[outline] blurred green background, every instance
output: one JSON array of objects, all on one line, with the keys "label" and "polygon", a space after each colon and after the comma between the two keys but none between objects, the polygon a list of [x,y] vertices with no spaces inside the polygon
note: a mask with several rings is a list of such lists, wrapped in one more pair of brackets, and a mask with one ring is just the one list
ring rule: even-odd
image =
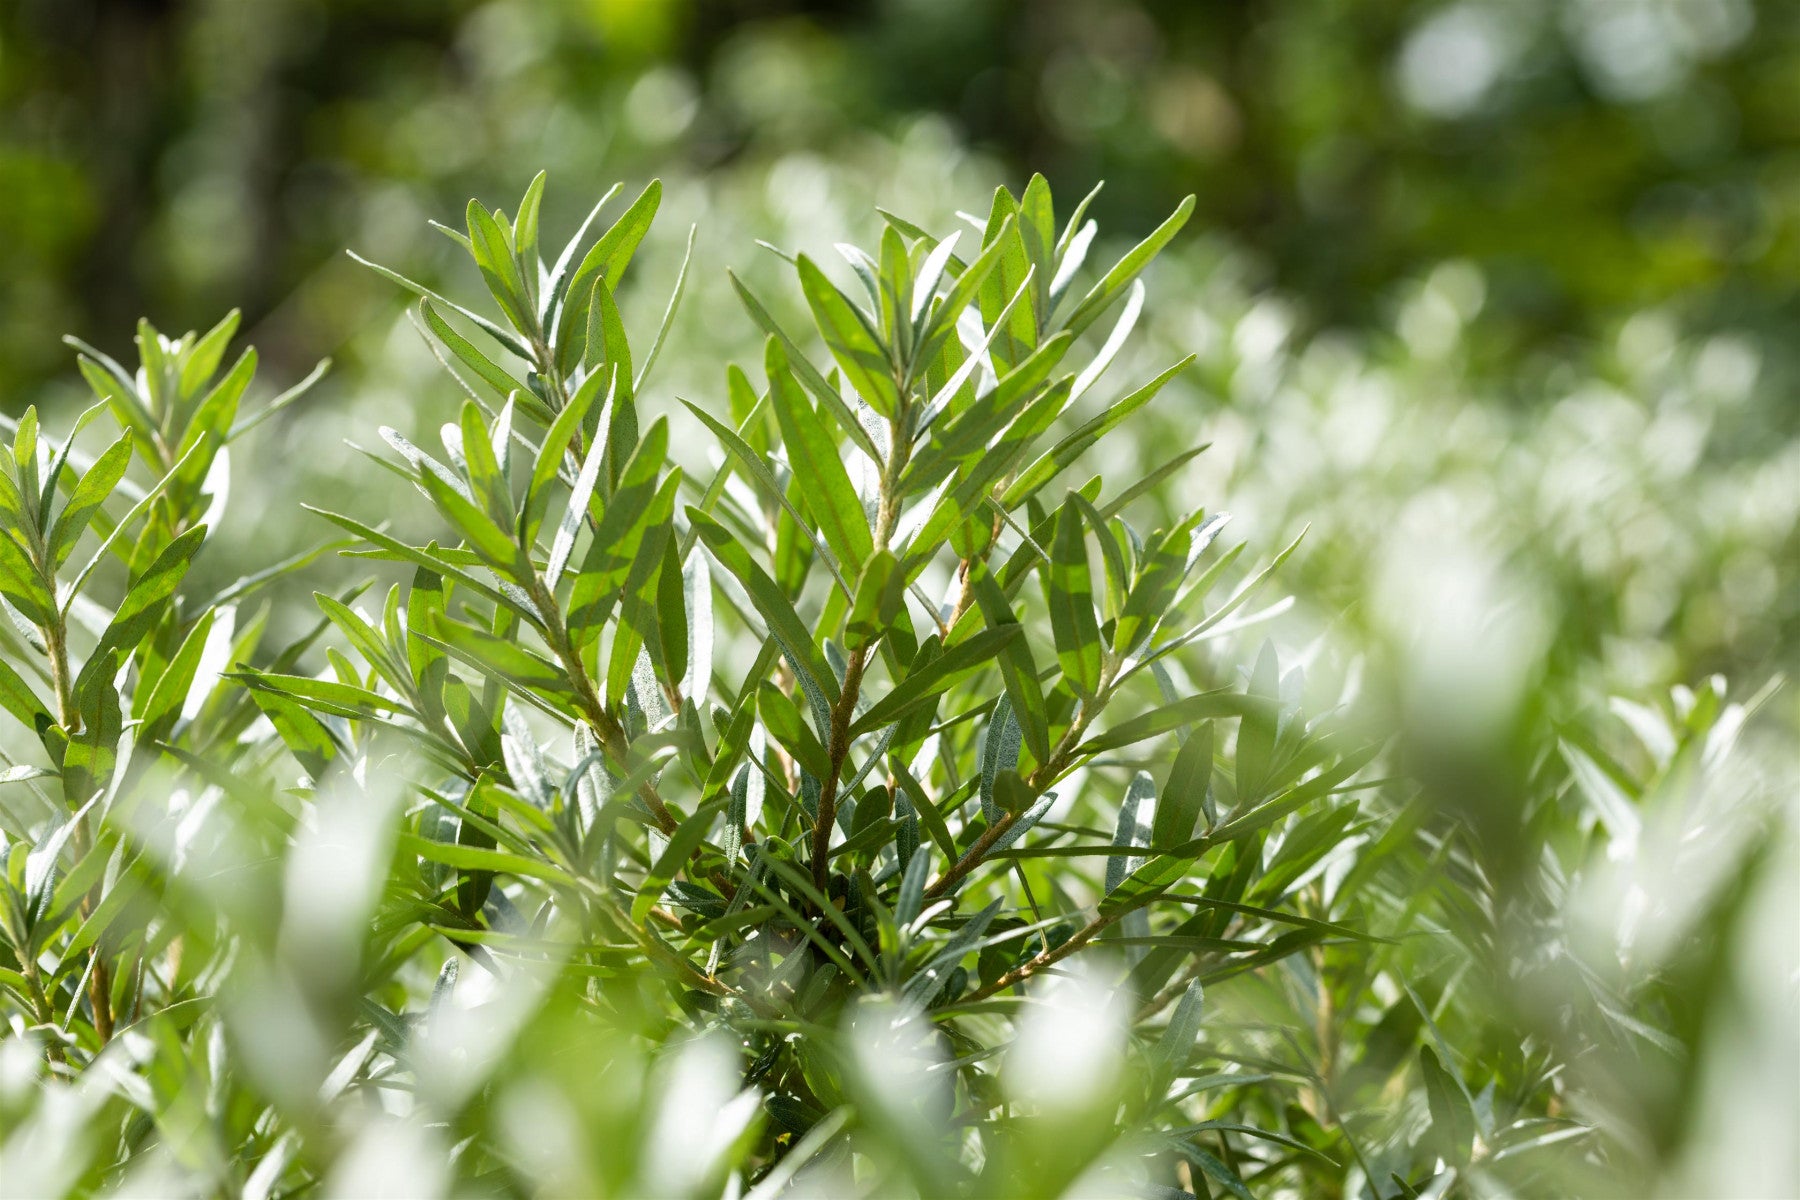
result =
[{"label": "blurred green background", "polygon": [[[1453,540],[1535,611],[1531,650],[1600,686],[1663,686],[1721,669],[1753,686],[1793,659],[1800,619],[1800,425],[1792,331],[1800,314],[1800,4],[1717,0],[1203,3],[1186,0],[489,0],[9,0],[0,11],[0,210],[0,405],[74,405],[79,394],[63,332],[125,356],[138,315],[178,333],[240,305],[270,386],[285,386],[327,354],[337,367],[320,394],[271,433],[280,448],[236,481],[288,504],[350,481],[374,494],[393,487],[338,441],[373,441],[373,424],[429,428],[454,402],[405,324],[400,296],[341,254],[346,245],[456,291],[456,250],[426,220],[457,222],[466,195],[501,203],[547,166],[546,228],[567,231],[608,184],[662,175],[670,186],[635,320],[653,329],[691,221],[700,227],[693,286],[655,390],[715,401],[723,356],[754,357],[754,331],[720,283],[724,267],[774,280],[781,264],[753,241],[812,249],[874,233],[876,203],[949,229],[992,190],[1041,169],[1065,198],[1107,181],[1093,211],[1110,238],[1139,236],[1190,191],[1199,210],[1173,257],[1153,275],[1147,372],[1192,349],[1203,361],[1140,428],[1143,466],[1168,444],[1216,443],[1182,479],[1185,493],[1233,508],[1241,532],[1265,544],[1315,526],[1287,581],[1307,606],[1365,640],[1382,632],[1380,579],[1416,548]],[[231,535],[262,560],[320,535],[303,521],[244,522]]]},{"label": "blurred green background", "polygon": [[1776,340],[1795,318],[1800,266],[1800,6],[1724,0],[1210,3],[1116,0],[552,0],[540,3],[403,0],[9,0],[0,19],[0,215],[8,232],[0,380],[13,394],[66,367],[55,338],[67,330],[118,341],[140,313],[183,329],[239,304],[267,343],[299,363],[339,345],[378,289],[336,279],[339,248],[417,234],[415,212],[448,213],[469,193],[512,192],[540,163],[555,169],[565,207],[617,176],[756,170],[797,151],[836,161],[931,119],[944,137],[987,157],[1008,181],[1041,169],[1062,194],[1109,181],[1096,210],[1104,228],[1144,228],[1189,191],[1199,194],[1198,223],[1252,252],[1257,279],[1299,299],[1311,326],[1378,323],[1396,283],[1445,258],[1469,258],[1489,276],[1484,350],[1499,371],[1515,356],[1593,334],[1642,306],[1670,304],[1699,327],[1749,328]]}]

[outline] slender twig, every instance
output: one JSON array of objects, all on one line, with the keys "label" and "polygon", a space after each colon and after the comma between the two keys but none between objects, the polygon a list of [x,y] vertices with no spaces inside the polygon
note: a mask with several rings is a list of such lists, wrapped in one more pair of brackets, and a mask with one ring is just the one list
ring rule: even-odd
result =
[{"label": "slender twig", "polygon": [[[830,840],[835,821],[842,768],[850,747],[850,731],[871,647],[867,643],[850,652],[839,697],[831,712],[828,736],[829,773],[823,781],[813,833],[811,860],[814,884],[822,894],[828,895]],[[873,534],[873,553],[879,553],[887,549],[897,523],[900,505],[899,482],[907,457],[905,431],[906,413],[902,410],[890,423],[890,440],[892,448],[881,474],[876,525]]]},{"label": "slender twig", "polygon": [[958,1003],[970,1003],[988,998],[1020,982],[1070,956],[1119,919],[1122,912],[1109,915],[1097,916],[1065,942],[1043,952],[964,997]]}]

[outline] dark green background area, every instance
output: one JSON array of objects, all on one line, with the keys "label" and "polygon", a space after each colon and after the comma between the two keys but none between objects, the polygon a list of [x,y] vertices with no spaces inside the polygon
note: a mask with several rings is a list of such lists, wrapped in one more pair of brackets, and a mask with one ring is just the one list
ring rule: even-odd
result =
[{"label": "dark green background area", "polygon": [[1582,341],[1644,306],[1667,305],[1688,329],[1736,328],[1776,350],[1800,309],[1800,4],[1617,0],[1443,4],[1337,0],[1287,4],[1108,0],[557,0],[537,4],[381,0],[10,0],[0,7],[0,397],[12,413],[68,364],[62,332],[122,349],[140,313],[172,331],[204,325],[233,304],[281,373],[338,348],[380,284],[337,272],[341,246],[418,235],[403,211],[454,214],[466,194],[513,195],[547,161],[569,206],[616,178],[751,165],[798,149],[832,158],[931,113],[1016,182],[1041,169],[1064,196],[1108,180],[1095,214],[1112,231],[1144,231],[1190,190],[1200,197],[1195,224],[1249,250],[1260,281],[1299,301],[1306,327],[1378,324],[1397,284],[1448,258],[1476,261],[1489,287],[1476,351],[1483,370],[1502,378],[1522,356]]}]

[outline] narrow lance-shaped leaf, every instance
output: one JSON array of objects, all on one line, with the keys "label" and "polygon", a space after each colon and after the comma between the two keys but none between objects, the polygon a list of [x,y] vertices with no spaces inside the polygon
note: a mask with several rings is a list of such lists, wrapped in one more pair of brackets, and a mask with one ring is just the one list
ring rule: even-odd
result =
[{"label": "narrow lance-shaped leaf", "polygon": [[892,373],[892,360],[866,318],[825,276],[807,256],[801,255],[796,262],[802,288],[828,347],[859,395],[884,417],[893,418],[901,400]]},{"label": "narrow lance-shaped leaf", "polygon": [[[1158,801],[1153,828],[1152,844],[1159,849],[1167,849],[1185,842],[1192,837],[1200,815],[1207,806],[1213,760],[1214,735],[1212,723],[1202,725],[1183,740]],[[1214,815],[1208,810],[1209,822]]]},{"label": "narrow lance-shaped leaf", "polygon": [[1166,1085],[1180,1074],[1188,1059],[1199,1033],[1204,1007],[1204,995],[1200,980],[1190,982],[1170,1018],[1168,1025],[1153,1052],[1153,1061],[1159,1077]]},{"label": "narrow lance-shaped leaf", "polygon": [[[813,640],[807,624],[801,620],[787,596],[726,529],[691,505],[686,513],[716,559],[744,586],[752,601],[793,668],[813,707],[816,719],[838,699],[839,690],[835,674],[829,669]],[[829,726],[828,718],[820,722],[821,729]]]},{"label": "narrow lance-shaped leaf", "polygon": [[981,631],[967,640],[947,649],[923,669],[910,674],[859,718],[850,729],[853,737],[895,721],[916,706],[937,696],[992,660],[1022,631],[1016,624]]},{"label": "narrow lance-shaped leaf", "polygon": [[830,775],[830,760],[819,736],[808,729],[791,699],[772,684],[765,681],[757,690],[757,709],[768,731],[788,752],[800,766],[820,780]]},{"label": "narrow lance-shaped leaf", "polygon": [[[1113,845],[1145,846],[1151,830],[1140,817],[1140,810],[1146,802],[1154,805],[1156,801],[1154,781],[1147,772],[1139,771],[1134,774],[1121,807]],[[1104,889],[1109,894],[1118,888],[1127,876],[1141,865],[1143,860],[1137,856],[1120,854],[1108,857]]]},{"label": "narrow lance-shaped leaf", "polygon": [[1077,755],[1091,755],[1118,748],[1203,720],[1236,717],[1252,712],[1266,711],[1267,704],[1256,697],[1226,689],[1217,689],[1196,695],[1119,723],[1082,743],[1077,749]]},{"label": "narrow lance-shaped leaf", "polygon": [[665,517],[663,491],[669,491],[667,503],[672,504],[673,492],[666,477],[659,488],[658,477],[667,458],[667,421],[659,417],[639,443],[620,478],[619,484],[605,509],[571,591],[567,618],[580,646],[591,642],[609,617],[634,564],[644,548],[644,538],[655,523]]},{"label": "narrow lance-shaped leaf", "polygon": [[772,403],[793,470],[801,483],[806,505],[817,521],[820,529],[848,573],[858,573],[874,548],[865,512],[830,434],[793,379],[780,344],[771,337],[766,344],[766,363]]},{"label": "narrow lance-shaped leaf", "polygon": [[555,534],[544,570],[545,581],[553,590],[558,586],[575,544],[582,520],[586,516],[600,470],[606,458],[606,449],[603,443],[597,440],[590,445],[570,494],[566,509]]},{"label": "narrow lance-shaped leaf", "polygon": [[437,311],[431,300],[421,299],[419,306],[420,314],[426,326],[445,348],[502,397],[517,392],[529,393],[524,384],[515,378],[450,326]]},{"label": "narrow lance-shaped leaf", "polygon": [[196,526],[168,544],[130,589],[77,678],[74,689],[78,699],[86,696],[94,689],[110,691],[110,677],[102,674],[107,656],[112,650],[128,655],[156,623],[201,547],[206,534],[206,526]]},{"label": "narrow lance-shaped leaf", "polygon": [[554,420],[540,445],[527,488],[523,519],[523,532],[527,540],[535,539],[539,523],[548,509],[551,485],[561,474],[569,446],[581,429],[589,410],[601,392],[603,382],[609,377],[603,372],[596,372],[585,380]]},{"label": "narrow lance-shaped leaf", "polygon": [[1088,292],[1067,321],[1065,328],[1078,335],[1100,317],[1103,313],[1183,227],[1194,209],[1196,198],[1190,194],[1167,220],[1128,253]]},{"label": "narrow lance-shaped leaf", "polygon": [[677,874],[693,853],[703,842],[718,814],[720,805],[715,802],[700,807],[678,827],[641,885],[632,903],[631,916],[634,923],[642,923]]},{"label": "narrow lance-shaped leaf", "polygon": [[1120,426],[1125,420],[1155,397],[1167,383],[1195,361],[1195,356],[1189,355],[1066,436],[1027,467],[1005,491],[1001,502],[1008,511],[1016,508],[1054,479],[1056,475],[1102,438]]},{"label": "narrow lance-shaped leaf", "polygon": [[50,560],[53,568],[63,564],[97,511],[117,486],[129,464],[131,453],[131,438],[126,434],[104,452],[100,456],[82,477],[55,522],[49,538]]},{"label": "narrow lance-shaped leaf", "polygon": [[[1038,763],[1047,762],[1050,756],[1049,719],[1037,667],[1028,638],[1021,636],[1006,644],[1000,652],[999,663],[1010,703],[1009,710],[1020,734]],[[1001,588],[989,571],[985,561],[977,560],[969,565],[969,582],[974,591],[983,619],[996,629],[1021,628]]]},{"label": "narrow lance-shaped leaf", "polygon": [[496,301],[515,328],[523,332],[534,329],[535,320],[511,239],[484,206],[472,198],[467,207],[467,221],[470,252]]},{"label": "narrow lance-shaped leaf", "polygon": [[904,582],[897,570],[897,561],[891,552],[884,550],[869,558],[856,588],[855,599],[846,626],[845,642],[849,650],[861,649],[871,644],[893,625],[903,609],[905,587]]},{"label": "narrow lance-shaped leaf", "polygon": [[689,668],[689,651],[688,604],[678,546],[674,538],[665,538],[659,576],[656,588],[656,630],[658,637],[656,660],[660,663],[663,678],[672,689],[679,691]]},{"label": "narrow lance-shaped leaf", "polygon": [[792,519],[796,528],[813,546],[842,590],[849,594],[849,583],[844,578],[835,556],[797,509],[787,492],[775,478],[755,448],[727,426],[696,405],[683,401],[686,405],[715,436],[730,455],[743,469],[747,477],[765,496],[779,504]]},{"label": "narrow lance-shaped leaf", "polygon": [[1083,518],[1072,501],[1066,502],[1058,518],[1051,550],[1051,566],[1044,576],[1046,598],[1059,659],[1064,675],[1080,696],[1091,697],[1097,690],[1104,660],[1094,605]]},{"label": "narrow lance-shaped leaf", "polygon": [[755,295],[732,273],[727,274],[745,307],[759,327],[780,343],[797,378],[821,405],[831,410],[841,427],[873,460],[882,461],[882,456],[869,432],[862,427],[855,412],[834,387],[799,349],[792,339]]}]

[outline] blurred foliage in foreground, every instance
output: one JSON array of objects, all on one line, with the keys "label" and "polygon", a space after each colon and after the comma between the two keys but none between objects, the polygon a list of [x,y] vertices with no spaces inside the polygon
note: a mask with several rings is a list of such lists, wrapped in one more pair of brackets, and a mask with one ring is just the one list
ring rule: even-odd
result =
[{"label": "blurred foliage in foreground", "polygon": [[[1,499],[0,590],[12,619],[0,692],[15,739],[5,774],[0,1171],[19,1194],[647,1195],[1408,1196],[1778,1194],[1800,1175],[1780,1132],[1793,1109],[1793,745],[1759,732],[1770,690],[1736,701],[1722,679],[1584,711],[1584,675],[1545,655],[1596,650],[1559,632],[1473,522],[1396,553],[1363,633],[1329,624],[1296,655],[1243,643],[1296,613],[1259,595],[1293,547],[1250,571],[1218,539],[1228,517],[1180,503],[1180,471],[1206,447],[1162,444],[1154,467],[1086,476],[1195,358],[1145,376],[1122,351],[1149,309],[1143,273],[1191,216],[1191,202],[1116,258],[1038,176],[951,238],[890,214],[874,251],[840,247],[847,272],[786,251],[812,332],[802,336],[735,275],[728,286],[766,338],[760,375],[729,367],[724,407],[686,406],[718,453],[706,474],[671,459],[671,414],[651,387],[689,275],[684,259],[653,337],[633,343],[618,297],[661,204],[660,182],[553,257],[541,244],[542,174],[510,216],[471,201],[457,243],[491,294],[478,310],[391,270],[461,404],[435,455],[388,426],[381,463],[434,511],[416,538],[379,516],[312,509],[348,537],[216,587],[195,566],[232,504],[231,462],[307,385],[247,407],[255,352],[223,367],[238,319],[175,340],[141,324],[135,371],[81,343],[80,369],[99,400],[59,439],[30,410],[14,425]],[[322,548],[399,578],[383,597],[353,582],[292,642],[271,636],[269,586],[310,576]]]}]

